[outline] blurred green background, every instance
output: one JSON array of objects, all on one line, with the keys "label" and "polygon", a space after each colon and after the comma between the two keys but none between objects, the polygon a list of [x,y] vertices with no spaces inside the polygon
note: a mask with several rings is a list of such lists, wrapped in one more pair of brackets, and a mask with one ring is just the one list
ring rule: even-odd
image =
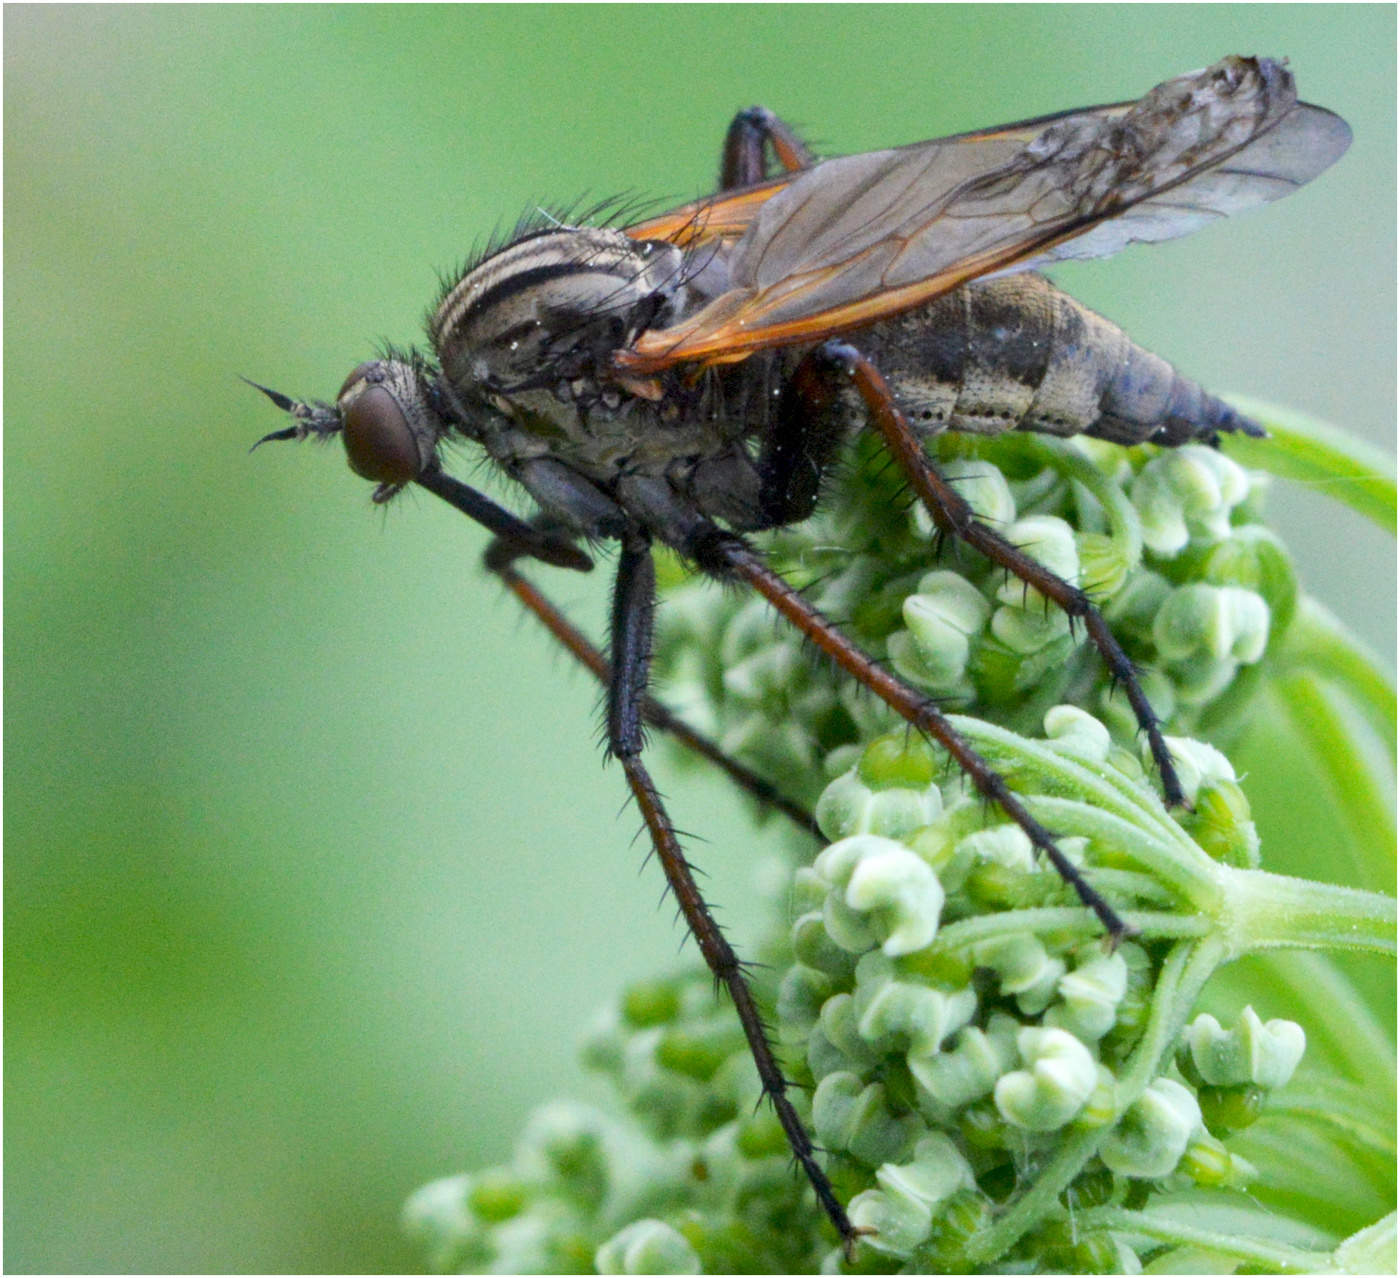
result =
[{"label": "blurred green background", "polygon": [[[596,694],[477,570],[485,534],[423,497],[377,512],[334,450],[247,447],[280,420],[236,373],[296,394],[328,397],[376,340],[414,341],[437,277],[531,203],[628,192],[680,200],[708,189],[729,116],[756,100],[777,109],[827,151],[856,151],[1127,96],[1231,52],[1290,56],[1304,93],[1350,119],[1357,142],[1338,168],[1288,202],[1177,243],[1059,272],[1060,281],[1210,387],[1277,399],[1389,446],[1395,421],[1395,11],[1389,7],[247,7],[6,7],[5,47],[6,1256],[9,1271],[376,1271],[417,1265],[396,1231],[402,1197],[427,1178],[501,1159],[532,1105],[557,1093],[594,1094],[573,1060],[576,1035],[624,980],[673,966],[681,937],[633,838],[636,822],[597,749]],[[1275,506],[1312,588],[1383,652],[1394,648],[1394,546],[1318,494],[1278,488]],[[747,824],[721,786],[687,776],[663,781],[741,941],[750,886]],[[1310,847],[1314,872],[1350,879],[1325,814],[1263,734],[1252,751],[1262,824]],[[585,621],[600,622],[607,572],[553,583]]]}]

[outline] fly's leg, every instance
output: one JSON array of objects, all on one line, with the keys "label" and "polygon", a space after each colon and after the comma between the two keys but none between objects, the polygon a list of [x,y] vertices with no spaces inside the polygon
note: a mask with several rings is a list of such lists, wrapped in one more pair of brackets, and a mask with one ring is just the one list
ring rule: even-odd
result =
[{"label": "fly's leg", "polygon": [[583,572],[591,571],[592,560],[567,539],[552,535],[525,522],[466,484],[447,474],[435,465],[423,471],[414,481],[516,548],[516,555],[527,555],[553,565]]},{"label": "fly's leg", "polygon": [[822,652],[924,734],[934,739],[945,749],[982,796],[1005,812],[1100,920],[1114,944],[1133,932],[1058,848],[1050,832],[1031,815],[1005,781],[954,728],[935,701],[918,692],[867,655],[797,591],[766,565],[761,556],[739,537],[711,526],[707,535],[688,548],[688,552],[704,570],[724,580],[740,579],[748,583]]},{"label": "fly's leg", "polygon": [[858,1235],[817,1159],[811,1139],[786,1094],[788,1084],[769,1043],[766,1028],[737,957],[705,903],[660,796],[642,760],[644,710],[651,652],[655,578],[649,538],[637,529],[623,537],[612,614],[612,661],[607,693],[607,733],[609,753],[621,765],[675,899],[717,983],[723,984],[732,998],[762,1084],[784,1130],[793,1155],[802,1168],[849,1254]]},{"label": "fly's leg", "polygon": [[849,418],[838,397],[830,395],[816,361],[808,357],[800,363],[786,383],[776,409],[761,438],[758,457],[760,529],[780,527],[807,519],[816,508],[824,476],[848,433]]},{"label": "fly's leg", "polygon": [[[531,548],[505,537],[498,537],[488,548],[484,557],[485,565],[569,653],[607,689],[613,678],[609,661],[542,591],[515,568],[517,559],[535,556]],[[714,764],[756,801],[783,814],[806,834],[816,827],[811,813],[779,792],[771,783],[723,751],[719,745],[694,729],[652,697],[646,696],[641,705],[645,723],[672,736],[682,745]]]},{"label": "fly's leg", "polygon": [[755,105],[736,114],[727,131],[722,153],[719,190],[728,190],[762,183],[769,177],[766,150],[770,149],[783,171],[792,172],[809,167],[815,159],[795,132],[770,110]]},{"label": "fly's leg", "polygon": [[847,343],[831,340],[804,360],[818,365],[823,375],[815,380],[831,398],[838,395],[843,385],[853,385],[867,408],[870,419],[939,528],[977,550],[1060,607],[1072,621],[1081,621],[1104,661],[1112,679],[1124,689],[1140,729],[1145,736],[1162,781],[1164,801],[1170,806],[1185,805],[1185,798],[1157,716],[1141,687],[1134,667],[1089,595],[1042,565],[974,515],[971,507],[929,460],[881,375],[870,361]]}]

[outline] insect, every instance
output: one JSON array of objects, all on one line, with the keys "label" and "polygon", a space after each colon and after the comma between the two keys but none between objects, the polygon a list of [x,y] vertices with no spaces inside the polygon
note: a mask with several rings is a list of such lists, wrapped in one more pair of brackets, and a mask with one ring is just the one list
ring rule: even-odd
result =
[{"label": "insect", "polygon": [[[607,750],[620,766],[675,898],[710,970],[732,997],[766,1093],[823,1208],[849,1252],[858,1237],[793,1106],[739,960],[711,916],[642,756],[645,723],[675,733],[749,790],[802,819],[767,783],[688,728],[647,695],[654,597],[653,546],[668,546],[712,578],[750,585],[815,646],[949,753],[984,798],[1004,809],[1117,940],[1128,929],[996,772],[959,736],[935,703],[872,660],[768,566],[747,535],[807,519],[841,447],[861,428],[874,428],[941,531],[970,545],[1077,618],[1127,696],[1154,758],[1167,804],[1184,801],[1163,732],[1129,661],[1089,597],[983,524],[927,457],[923,442],[945,429],[993,434],[1015,429],[1169,446],[1260,429],[1033,272],[1053,261],[1109,255],[1131,242],[1165,240],[1292,191],[1334,163],[1350,142],[1348,126],[1331,112],[1298,102],[1292,75],[1274,60],[1228,57],[1209,69],[1164,82],[1138,101],[1095,107],[893,149],[816,162],[791,128],[760,107],[739,113],[723,142],[719,193],[627,227],[550,223],[525,227],[453,278],[428,319],[429,353],[391,351],[352,370],[333,404],[263,391],[293,422],[258,441],[342,437],[351,469],[376,484],[372,500],[383,503],[412,483],[431,491],[495,534],[485,564],[605,686]],[[586,572],[596,542],[619,543],[608,655],[591,645],[517,568],[523,559]],[[537,515],[524,521],[443,470],[442,444],[471,440],[535,500]]]}]

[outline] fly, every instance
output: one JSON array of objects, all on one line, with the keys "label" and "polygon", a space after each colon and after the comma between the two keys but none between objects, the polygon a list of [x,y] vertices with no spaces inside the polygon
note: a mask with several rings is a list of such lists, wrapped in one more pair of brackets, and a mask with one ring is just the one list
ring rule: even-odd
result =
[{"label": "fly", "polygon": [[[355,367],[332,403],[296,400],[260,387],[293,421],[264,440],[342,437],[351,469],[376,485],[372,500],[385,503],[411,483],[430,490],[494,534],[484,562],[605,687],[607,748],[622,770],[671,889],[708,966],[733,999],[763,1086],[802,1168],[849,1254],[858,1237],[794,1107],[739,960],[707,908],[643,758],[643,724],[669,731],[800,824],[806,814],[649,697],[655,545],[669,547],[711,578],[750,585],[818,649],[951,755],[979,792],[1019,826],[1117,941],[1130,930],[1004,781],[956,732],[937,704],[865,654],[765,563],[746,535],[805,521],[840,450],[857,430],[874,428],[940,531],[965,542],[1078,619],[1127,697],[1154,759],[1167,805],[1185,801],[1161,727],[1124,652],[1090,598],[980,521],[928,457],[924,444],[943,430],[996,434],[1017,429],[1168,447],[1263,431],[1034,272],[1059,260],[1107,256],[1134,241],[1162,241],[1291,192],[1329,167],[1349,146],[1351,132],[1337,115],[1298,101],[1292,75],[1277,61],[1230,56],[1211,68],[1166,81],[1138,101],[1094,107],[906,146],[817,162],[790,127],[761,107],[739,113],[727,131],[717,194],[623,228],[543,221],[487,253],[451,282],[428,318],[429,351],[390,354]],[[586,572],[593,564],[583,545],[619,543],[609,645],[605,656],[518,570],[524,560]],[[473,441],[535,501],[535,517],[522,520],[442,469],[442,444]]]}]

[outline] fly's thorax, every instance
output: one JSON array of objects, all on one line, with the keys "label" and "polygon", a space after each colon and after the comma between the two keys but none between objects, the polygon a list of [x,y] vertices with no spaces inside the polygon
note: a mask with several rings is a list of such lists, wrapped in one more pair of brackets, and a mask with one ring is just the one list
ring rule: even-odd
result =
[{"label": "fly's thorax", "polygon": [[338,392],[335,408],[340,418],[340,429],[350,468],[357,474],[378,484],[374,499],[382,502],[423,473],[434,461],[438,442],[449,428],[431,402],[430,389],[419,366],[399,359],[367,361],[354,368]]},{"label": "fly's thorax", "polygon": [[679,249],[663,242],[637,241],[614,229],[562,227],[526,235],[469,270],[448,291],[429,320],[429,332],[449,385],[462,394],[511,397],[530,389],[560,390],[584,381],[599,383],[608,379],[608,357],[650,324],[669,318],[673,299],[682,285],[683,258]]}]

